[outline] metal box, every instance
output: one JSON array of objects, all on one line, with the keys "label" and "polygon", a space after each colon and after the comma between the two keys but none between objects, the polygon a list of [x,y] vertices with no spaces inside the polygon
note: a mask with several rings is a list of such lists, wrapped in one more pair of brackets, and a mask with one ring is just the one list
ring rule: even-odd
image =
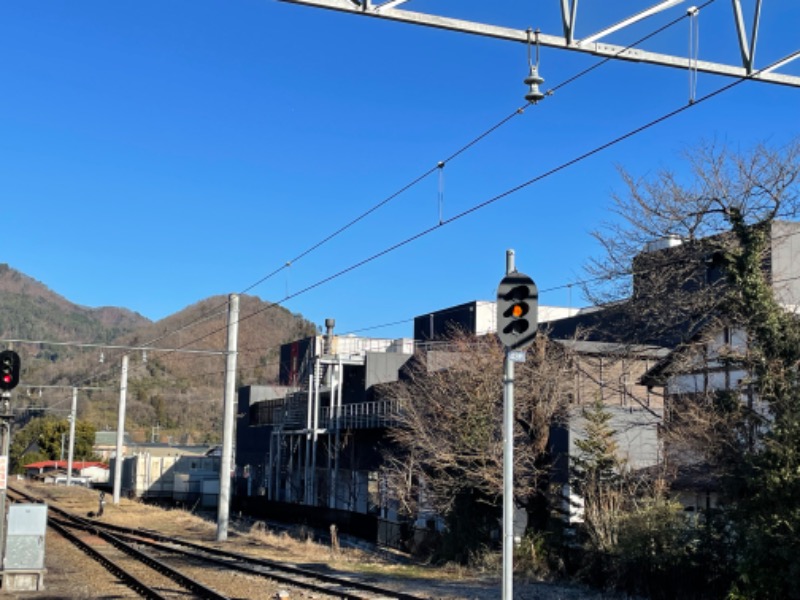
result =
[{"label": "metal box", "polygon": [[41,504],[13,504],[9,506],[7,526],[7,533],[4,570],[22,570],[27,571],[44,569],[45,560],[45,541],[47,522],[47,505]]}]

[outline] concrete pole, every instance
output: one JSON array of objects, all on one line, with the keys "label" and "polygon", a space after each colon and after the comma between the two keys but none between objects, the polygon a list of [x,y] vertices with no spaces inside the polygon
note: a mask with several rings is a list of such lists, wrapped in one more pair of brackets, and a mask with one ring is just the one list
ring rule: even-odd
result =
[{"label": "concrete pole", "polygon": [[67,480],[67,486],[72,485],[72,476],[75,440],[75,432],[77,413],[77,404],[78,388],[73,386],[72,391],[72,400],[70,416],[69,441],[68,451]]},{"label": "concrete pole", "polygon": [[229,301],[227,348],[223,425],[223,443],[220,470],[220,489],[218,502],[217,541],[226,541],[228,534],[228,526],[230,505],[231,469],[233,462],[233,447],[235,404],[235,385],[237,360],[239,309],[239,295],[230,293]]},{"label": "concrete pole", "polygon": [[[4,465],[6,480],[8,477],[8,473],[10,465],[9,453],[10,449],[11,427],[12,417],[10,409],[10,392],[4,391],[0,397],[1,414],[0,419],[0,435],[2,438],[0,441],[0,451]],[[4,568],[5,562],[6,530],[6,488],[4,485],[0,491],[0,572]]]},{"label": "concrete pole", "polygon": [[[514,514],[513,466],[514,462],[514,362],[510,360],[506,349],[504,361],[503,402],[503,441],[504,445],[503,462],[503,537],[502,560],[502,600],[513,600],[513,566],[514,532],[513,528]],[[515,270],[515,257],[513,249],[506,252],[506,275],[512,274]]]},{"label": "concrete pole", "polygon": [[305,453],[303,459],[304,463],[303,490],[303,504],[308,504],[310,495],[309,489],[310,473],[310,460],[311,452],[310,447],[311,441],[312,413],[313,407],[314,387],[316,379],[316,363],[315,361],[314,374],[309,374],[309,383],[307,401],[307,421],[305,433]]},{"label": "concrete pole", "polygon": [[334,465],[332,485],[333,504],[332,508],[338,508],[338,495],[339,475],[341,436],[341,429],[343,389],[344,376],[343,375],[343,365],[342,356],[339,355],[336,375],[337,379],[337,386],[335,403],[334,424],[335,431],[334,452]]},{"label": "concrete pole", "polygon": [[318,440],[320,405],[320,390],[322,383],[322,368],[320,356],[316,357],[315,380],[315,386],[313,402],[312,425],[312,433],[311,476],[309,488],[310,493],[308,505],[316,505],[316,496]]},{"label": "concrete pole", "polygon": [[289,443],[289,455],[291,458],[291,440],[284,435],[282,429],[276,434],[273,432],[275,439],[276,452],[275,450],[274,476],[270,499],[275,500],[280,500],[283,482],[281,476],[281,471],[280,466],[283,460],[282,453],[282,448],[284,441],[288,439]]},{"label": "concrete pole", "polygon": [[118,410],[118,416],[114,478],[113,487],[113,504],[118,505],[120,501],[120,496],[123,465],[124,462],[123,451],[126,411],[126,401],[129,357],[126,353],[122,360],[120,387],[120,396]]}]

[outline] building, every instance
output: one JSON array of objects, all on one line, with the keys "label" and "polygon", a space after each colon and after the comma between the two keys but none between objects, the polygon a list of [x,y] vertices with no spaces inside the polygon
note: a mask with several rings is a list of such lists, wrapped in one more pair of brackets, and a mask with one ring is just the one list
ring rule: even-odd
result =
[{"label": "building", "polygon": [[[95,434],[95,441],[93,447],[93,453],[101,458],[101,461],[108,462],[116,455],[117,445],[117,431],[97,431]],[[131,442],[130,434],[124,433],[123,440],[122,450],[123,456],[127,451],[127,449]]]},{"label": "building", "polygon": [[[406,339],[380,339],[333,335],[333,320],[327,320],[327,334],[299,340],[281,346],[280,386],[249,386],[239,390],[236,443],[236,502],[254,512],[276,504],[291,504],[295,512],[304,511],[308,520],[323,514],[348,513],[351,527],[374,533],[378,509],[376,472],[381,459],[377,446],[396,415],[397,407],[379,394],[380,384],[396,380],[400,369],[412,355],[413,343]],[[371,515],[354,525],[355,515]]]},{"label": "building", "polygon": [[[129,450],[130,454],[123,458],[120,492],[125,497],[158,500],[211,508],[217,505],[219,493],[220,454],[218,448],[206,446],[178,446],[160,443],[142,444],[132,444]],[[114,480],[116,461],[112,461],[110,481]]]},{"label": "building", "polygon": [[[310,523],[316,518],[327,527],[330,522],[347,522],[352,530],[390,543],[398,534],[399,520],[380,481],[379,470],[383,459],[380,453],[388,428],[393,426],[400,407],[392,396],[385,393],[386,387],[399,379],[415,350],[430,371],[447,368],[453,357],[440,343],[457,331],[475,335],[492,334],[496,328],[496,302],[475,301],[420,316],[414,320],[415,342],[407,339],[376,339],[334,335],[332,319],[327,322],[328,333],[282,345],[279,386],[249,386],[239,390],[236,443],[236,506],[252,513],[285,511],[290,504],[292,513]],[[646,411],[634,400],[633,378],[655,362],[651,357],[645,365],[632,370],[628,363],[597,360],[598,346],[588,349],[588,344],[582,347],[588,373],[599,366],[601,375],[622,378],[624,369],[632,384],[622,381],[629,393],[621,395],[620,414],[629,423]],[[544,319],[578,314],[578,310],[543,309]],[[579,399],[587,394],[590,380],[575,383],[580,387]],[[644,446],[643,436],[630,438],[628,447]],[[655,400],[647,407],[651,412],[660,410]]]},{"label": "building", "polygon": [[[35,477],[40,478],[47,483],[66,484],[68,469],[68,460],[48,460],[23,465],[26,477]],[[109,468],[107,464],[99,461],[73,461],[71,479],[82,485],[98,485],[107,483],[109,479]]]},{"label": "building", "polygon": [[[475,301],[417,316],[414,320],[414,341],[334,336],[332,319],[327,322],[328,333],[288,343],[281,347],[280,386],[251,386],[240,390],[237,427],[236,503],[252,513],[288,510],[310,523],[348,522],[361,533],[388,543],[397,536],[397,520],[378,475],[382,459],[379,448],[400,409],[382,389],[403,376],[403,369],[416,351],[429,370],[447,369],[453,357],[438,344],[456,332],[487,336],[496,330],[496,307],[493,301]],[[555,460],[552,481],[561,486],[563,497],[570,498],[569,463],[583,434],[582,408],[599,399],[612,417],[611,423],[622,458],[629,469],[647,472],[663,466],[668,455],[661,429],[677,408],[676,398],[692,390],[729,389],[746,381],[746,375],[719,354],[746,343],[740,331],[720,321],[719,299],[727,288],[719,256],[735,242],[729,234],[684,243],[676,238],[653,244],[635,258],[631,298],[609,306],[582,310],[540,307],[540,329],[569,350],[575,364],[568,374],[572,390],[566,420],[551,427],[549,447]],[[800,267],[792,260],[798,249],[800,224],[774,222],[764,267],[781,303],[790,308],[800,306]],[[707,362],[699,363],[692,353],[700,353]]]},{"label": "building", "polygon": [[[733,289],[724,270],[723,253],[737,249],[738,242],[732,232],[685,242],[673,238],[652,244],[634,259],[632,294],[629,299],[600,310],[575,316],[553,324],[551,335],[562,340],[578,336],[594,344],[614,343],[631,353],[644,346],[658,349],[650,355],[655,359],[635,376],[640,389],[647,390],[648,398],[659,398],[661,427],[655,427],[660,455],[658,463],[674,472],[673,489],[687,509],[701,509],[715,505],[718,495],[718,483],[712,467],[707,462],[703,450],[677,437],[664,434],[719,392],[732,391],[751,409],[763,415],[768,409],[753,393],[753,375],[744,367],[742,359],[748,352],[748,336],[742,324],[734,322],[725,311],[723,301]],[[763,276],[771,286],[776,300],[787,312],[795,313],[800,305],[800,223],[778,222],[769,224],[767,249],[760,259]]]}]

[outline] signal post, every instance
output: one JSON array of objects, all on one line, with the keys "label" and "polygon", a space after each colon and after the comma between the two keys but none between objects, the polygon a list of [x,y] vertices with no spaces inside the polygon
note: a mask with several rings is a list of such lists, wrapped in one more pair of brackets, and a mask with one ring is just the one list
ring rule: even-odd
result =
[{"label": "signal post", "polygon": [[513,464],[514,460],[514,363],[525,361],[525,351],[532,343],[535,338],[538,324],[538,289],[531,278],[515,269],[514,250],[508,250],[506,256],[506,275],[500,282],[497,292],[497,334],[505,348],[503,398],[503,436],[504,440],[503,463],[503,533],[502,600],[513,600],[514,498]]},{"label": "signal post", "polygon": [[6,495],[9,465],[9,455],[11,431],[11,423],[13,419],[10,406],[10,391],[18,385],[20,370],[20,359],[17,353],[11,350],[5,350],[0,353],[0,434],[1,438],[0,443],[0,570],[2,570],[5,560],[6,518]]}]

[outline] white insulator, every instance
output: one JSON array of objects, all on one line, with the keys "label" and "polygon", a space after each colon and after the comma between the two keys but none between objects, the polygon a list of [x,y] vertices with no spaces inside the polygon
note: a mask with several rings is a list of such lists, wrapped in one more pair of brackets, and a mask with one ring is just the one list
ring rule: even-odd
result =
[{"label": "white insulator", "polygon": [[538,74],[538,70],[535,65],[531,65],[529,75],[524,79],[524,83],[529,86],[529,91],[526,93],[525,98],[528,102],[535,103],[544,98],[545,94],[539,90],[539,85],[544,83],[544,79]]}]

